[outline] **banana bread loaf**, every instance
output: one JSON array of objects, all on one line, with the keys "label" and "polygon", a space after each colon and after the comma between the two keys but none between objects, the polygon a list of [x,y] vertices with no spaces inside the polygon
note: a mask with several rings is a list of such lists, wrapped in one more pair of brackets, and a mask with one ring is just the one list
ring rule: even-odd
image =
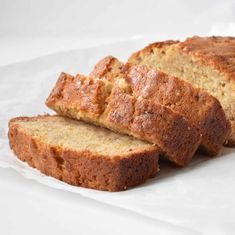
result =
[{"label": "banana bread loaf", "polygon": [[103,78],[113,82],[124,77],[130,84],[134,97],[142,97],[161,104],[181,114],[192,124],[199,127],[202,138],[202,142],[200,148],[205,153],[211,156],[217,155],[223,144],[229,136],[231,129],[229,121],[227,120],[223,109],[218,100],[208,93],[200,88],[193,87],[190,83],[176,77],[169,76],[159,70],[149,69],[145,66],[141,65],[135,65],[127,64],[125,65],[117,59],[111,56],[109,56],[99,61],[90,75],[94,77]]},{"label": "banana bread loaf", "polygon": [[142,183],[148,179],[155,176],[158,170],[158,161],[159,149],[151,144],[135,139],[126,135],[120,135],[103,128],[87,124],[81,121],[77,121],[59,116],[40,116],[36,117],[21,117],[10,120],[9,125],[9,136],[10,146],[21,161],[25,161],[31,166],[36,168],[43,173],[73,185],[102,190],[115,191],[124,190],[128,188]]},{"label": "banana bread loaf", "polygon": [[186,119],[179,114],[164,106],[140,97],[136,98],[132,95],[130,86],[124,79],[119,79],[113,83],[105,79],[97,79],[80,75],[74,77],[68,74],[62,73],[59,78],[54,88],[46,102],[47,106],[60,114],[77,119],[81,119],[90,123],[108,128],[117,132],[124,133],[149,142],[159,146],[168,159],[181,166],[187,165],[197,149],[201,140],[201,135],[196,127],[188,123]]},{"label": "banana bread loaf", "polygon": [[167,41],[154,43],[135,53],[128,59],[129,63],[134,64],[139,64],[147,66],[152,69],[159,69],[164,72],[173,76],[179,77],[192,83],[194,86],[203,88],[219,100],[226,114],[227,118],[231,123],[232,127],[232,131],[227,141],[227,146],[235,146],[235,37],[201,37],[195,36],[183,42],[175,41]]}]

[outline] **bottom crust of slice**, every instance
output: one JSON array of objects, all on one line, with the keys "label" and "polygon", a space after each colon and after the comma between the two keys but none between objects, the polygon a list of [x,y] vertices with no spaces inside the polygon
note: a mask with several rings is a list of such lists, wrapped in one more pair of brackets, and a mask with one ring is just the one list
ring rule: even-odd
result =
[{"label": "bottom crust of slice", "polygon": [[72,185],[107,191],[121,191],[145,182],[149,178],[155,177],[159,169],[158,162],[159,157],[155,150],[148,150],[133,154],[126,157],[118,157],[101,156],[86,150],[77,152],[73,150],[60,148],[57,146],[51,146],[38,139],[31,136],[24,131],[13,120],[9,124],[9,140],[10,146],[19,159],[28,163],[32,167],[47,175]]}]

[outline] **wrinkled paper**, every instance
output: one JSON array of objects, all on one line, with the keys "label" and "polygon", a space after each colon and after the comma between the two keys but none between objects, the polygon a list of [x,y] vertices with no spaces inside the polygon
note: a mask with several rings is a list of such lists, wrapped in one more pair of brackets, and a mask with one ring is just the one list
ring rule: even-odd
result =
[{"label": "wrinkled paper", "polygon": [[105,203],[130,210],[149,217],[170,227],[173,231],[177,231],[181,234],[201,234],[202,230],[205,234],[235,234],[235,150],[231,148],[223,148],[219,156],[212,159],[197,155],[189,166],[183,169],[179,169],[168,163],[161,164],[161,170],[157,177],[148,181],[142,185],[126,191],[113,193],[94,190],[71,186],[55,179],[44,175],[17,159],[9,148],[7,135],[8,129],[8,120],[13,117],[20,116],[31,116],[46,113],[52,113],[44,104],[46,98],[53,87],[61,71],[67,72],[71,74],[81,73],[88,74],[96,62],[103,57],[110,54],[118,57],[124,60],[133,52],[146,45],[146,40],[131,40],[126,42],[94,48],[64,52],[42,57],[29,61],[6,66],[0,68],[0,167],[7,168],[13,168],[26,178],[35,180],[47,186],[76,193],[96,200]]}]

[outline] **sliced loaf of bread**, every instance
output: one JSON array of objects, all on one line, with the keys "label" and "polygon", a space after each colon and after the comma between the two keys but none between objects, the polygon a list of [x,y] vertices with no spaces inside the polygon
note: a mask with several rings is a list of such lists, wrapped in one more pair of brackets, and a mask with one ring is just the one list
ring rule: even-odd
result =
[{"label": "sliced loaf of bread", "polygon": [[207,92],[199,88],[194,87],[188,82],[176,77],[170,76],[156,69],[149,69],[143,65],[138,65],[124,64],[117,59],[111,56],[109,56],[99,61],[91,73],[91,76],[105,79],[111,82],[115,82],[116,80],[125,78],[130,85],[134,96],[150,100],[165,106],[181,114],[192,124],[198,127],[202,136],[202,142],[200,148],[203,152],[211,156],[217,155],[223,144],[227,139],[230,133],[231,129],[229,121],[227,120],[223,109],[219,101]]},{"label": "sliced loaf of bread", "polygon": [[202,37],[194,36],[183,42],[175,41],[167,41],[154,43],[135,53],[129,58],[128,62],[132,64],[144,65],[151,69],[159,69],[164,72],[173,76],[179,77],[189,82],[194,86],[203,88],[219,100],[226,114],[227,118],[231,123],[232,127],[232,131],[227,141],[227,146],[235,146],[235,37]]},{"label": "sliced loaf of bread", "polygon": [[188,164],[198,147],[201,140],[201,136],[197,128],[193,125],[189,124],[185,118],[178,113],[173,111],[165,106],[140,97],[135,97],[132,93],[131,86],[127,83],[125,79],[119,79],[113,83],[105,79],[99,79],[78,75],[75,77],[62,72],[54,88],[46,102],[47,106],[60,114],[77,119],[81,119],[90,123],[108,128],[114,131],[130,135],[157,145],[159,146],[168,159],[176,163],[177,165],[184,166]]},{"label": "sliced loaf of bread", "polygon": [[77,121],[59,116],[40,116],[36,117],[21,117],[10,120],[9,125],[9,136],[10,146],[21,161],[25,161],[31,166],[36,168],[43,173],[73,185],[102,190],[113,191],[120,191],[145,182],[147,179],[155,176],[158,170],[158,161],[159,149],[151,144],[135,139],[126,135],[120,135],[106,129],[87,124],[81,121]]}]

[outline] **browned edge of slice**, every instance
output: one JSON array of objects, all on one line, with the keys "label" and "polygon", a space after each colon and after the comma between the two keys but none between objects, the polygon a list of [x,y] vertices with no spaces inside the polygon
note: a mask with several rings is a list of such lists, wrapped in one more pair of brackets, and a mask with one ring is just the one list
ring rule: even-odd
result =
[{"label": "browned edge of slice", "polygon": [[[120,133],[124,133],[149,142],[158,145],[169,159],[182,167],[188,164],[198,147],[201,140],[201,136],[198,130],[195,126],[189,124],[181,115],[162,105],[140,98],[136,98],[132,95],[128,93],[128,88],[114,84],[106,97],[107,98],[101,99],[100,91],[106,91],[106,80],[99,79],[95,79],[81,75],[73,76],[62,73],[58,80],[56,85],[46,101],[46,105],[60,114],[77,119],[81,119],[94,124],[105,127]],[[89,86],[86,84],[92,84]]]},{"label": "browned edge of slice", "polygon": [[[202,142],[200,146],[200,151],[210,156],[214,156],[217,155],[223,144],[227,139],[231,131],[231,127],[229,122],[226,118],[224,111],[218,100],[207,92],[199,88],[194,87],[188,82],[173,76],[168,76],[167,74],[155,69],[149,69],[145,66],[141,65],[133,65],[129,63],[125,64],[125,65],[116,58],[111,56],[108,56],[98,62],[91,73],[91,76],[107,79],[114,82],[116,80],[124,77],[130,85],[134,96],[137,97],[142,97],[163,105],[181,114],[191,123],[199,128],[202,135]],[[162,48],[163,43],[153,45]],[[150,50],[152,45],[145,49]],[[172,41],[167,44],[175,43]]]},{"label": "browned edge of slice", "polygon": [[[61,147],[48,144],[42,140],[34,137],[27,133],[24,129],[20,127],[19,121],[24,120],[29,121],[33,119],[38,120],[49,116],[39,116],[37,117],[22,117],[11,119],[9,122],[9,140],[10,146],[19,159],[28,163],[32,167],[36,168],[43,173],[72,185],[101,190],[110,191],[121,191],[145,182],[149,178],[154,177],[158,171],[158,152],[156,152],[156,148],[149,149],[149,150],[132,153],[128,153],[125,157],[116,156],[111,158],[108,156],[104,156],[84,149],[84,151],[77,151],[70,149],[66,149]],[[51,115],[50,118],[54,118]]]},{"label": "browned edge of slice", "polygon": [[202,141],[200,145],[200,151],[209,156],[214,156],[218,154],[222,146],[228,138],[231,132],[231,126],[225,115],[225,113],[219,101],[207,92],[199,88],[194,87],[188,82],[176,77],[170,76],[158,70],[149,70],[146,66],[138,65],[137,66],[128,64],[125,74],[126,80],[128,80],[131,85],[133,93],[136,97],[140,96],[144,98],[161,104],[184,116],[188,121],[190,123],[198,127],[202,136]]}]

